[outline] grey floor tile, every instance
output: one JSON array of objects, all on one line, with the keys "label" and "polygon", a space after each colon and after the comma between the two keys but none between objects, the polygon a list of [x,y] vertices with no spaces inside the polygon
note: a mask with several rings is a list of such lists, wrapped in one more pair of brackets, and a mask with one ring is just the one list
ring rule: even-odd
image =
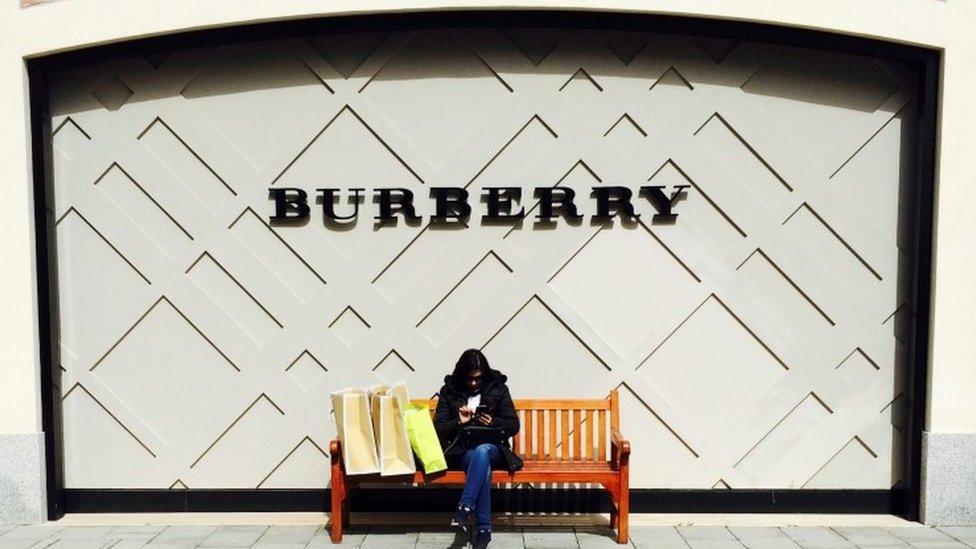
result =
[{"label": "grey floor tile", "polygon": [[685,540],[692,549],[742,549],[743,545],[734,537],[728,529],[724,527],[704,526],[679,526],[677,529],[679,533]]},{"label": "grey floor tile", "polygon": [[911,526],[907,527],[893,527],[885,528],[885,530],[905,541],[910,543],[913,541],[950,541],[954,539],[947,534],[935,528],[920,526]]},{"label": "grey floor tile", "polygon": [[112,549],[140,549],[147,546],[149,539],[137,538],[125,538],[123,539],[118,539],[116,543],[110,547]]},{"label": "grey floor tile", "polygon": [[724,542],[731,542],[735,543],[736,539],[728,529],[724,527],[708,526],[677,526],[677,531],[685,540],[690,546],[695,547],[695,543],[709,542],[707,543]]},{"label": "grey floor tile", "polygon": [[580,549],[618,548],[623,547],[616,542],[616,533],[607,528],[576,528],[576,535]]},{"label": "grey floor tile", "polygon": [[798,549],[799,545],[790,538],[778,528],[774,527],[730,527],[729,530],[734,537],[743,545],[749,549]]},{"label": "grey floor tile", "polygon": [[168,527],[154,538],[149,545],[156,549],[155,545],[162,544],[181,546],[189,545],[194,546],[201,544],[205,539],[216,531],[218,527],[212,526],[180,525]]},{"label": "grey floor tile", "polygon": [[891,546],[906,546],[906,543],[883,528],[863,527],[834,527],[834,531],[852,543],[860,547]]},{"label": "grey floor tile", "polygon": [[416,530],[394,527],[378,527],[369,529],[361,545],[362,548],[377,549],[392,549],[415,548],[419,536]]},{"label": "grey floor tile", "polygon": [[641,549],[688,549],[688,545],[674,527],[668,526],[630,526],[630,536],[631,540],[635,546]]},{"label": "grey floor tile", "polygon": [[897,545],[870,545],[864,547],[871,549],[905,549],[910,546],[903,544]]},{"label": "grey floor tile", "polygon": [[523,531],[507,530],[505,531],[494,531],[492,534],[492,540],[490,544],[491,549],[522,549],[525,547]]},{"label": "grey floor tile", "polygon": [[2,540],[16,540],[33,539],[37,541],[50,538],[65,528],[60,525],[49,523],[44,524],[17,526],[3,534]]},{"label": "grey floor tile", "polygon": [[458,531],[450,531],[442,529],[432,529],[428,531],[422,530],[419,534],[417,544],[417,548],[458,549],[466,547],[470,538],[469,534]]},{"label": "grey floor tile", "polygon": [[272,526],[265,531],[255,544],[256,547],[262,547],[272,544],[298,544],[305,545],[309,543],[321,527],[314,525],[307,526]]},{"label": "grey floor tile", "polygon": [[523,532],[524,546],[527,549],[570,549],[579,547],[575,532],[563,530],[555,531],[538,531],[526,530]]},{"label": "grey floor tile", "polygon": [[937,528],[938,530],[965,544],[972,546],[976,546],[976,526],[942,526]]},{"label": "grey floor tile", "polygon": [[[41,546],[41,541],[34,539],[8,539],[0,538],[0,549],[28,549],[35,546]],[[50,540],[44,544],[51,544]]]},{"label": "grey floor tile", "polygon": [[202,547],[251,547],[266,531],[269,526],[220,526],[199,545]]},{"label": "grey floor tile", "polygon": [[119,539],[151,539],[155,537],[165,530],[167,526],[159,525],[125,525],[116,527],[112,529],[108,537]]},{"label": "grey floor tile", "polygon": [[830,549],[849,548],[856,547],[854,545],[830,529],[821,527],[786,527],[781,530],[794,541],[802,547],[806,549]]},{"label": "grey floor tile", "polygon": [[102,538],[97,539],[73,538],[66,539],[58,539],[53,544],[47,545],[47,549],[107,549],[118,541]]},{"label": "grey floor tile", "polygon": [[104,539],[116,528],[112,526],[69,526],[58,532],[57,537],[63,540]]},{"label": "grey floor tile", "polygon": [[[366,527],[362,526],[351,526],[344,529],[342,543],[338,546],[347,547],[359,547],[363,542],[368,531]],[[328,527],[322,526],[316,531],[307,545],[307,549],[323,549],[337,547],[331,541]]]},{"label": "grey floor tile", "polygon": [[945,533],[934,528],[926,527],[899,527],[897,528],[886,528],[887,531],[914,547],[929,549],[958,549],[965,548],[966,546]]}]

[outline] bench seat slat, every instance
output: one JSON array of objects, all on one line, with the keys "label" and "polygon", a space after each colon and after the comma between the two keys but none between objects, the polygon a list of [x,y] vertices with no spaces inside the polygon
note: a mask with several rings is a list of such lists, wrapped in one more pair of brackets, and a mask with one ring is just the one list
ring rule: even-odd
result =
[{"label": "bench seat slat", "polygon": [[570,440],[570,424],[569,420],[570,410],[561,410],[559,414],[560,416],[560,437],[559,441],[560,447],[560,460],[569,460]]},{"label": "bench seat slat", "polygon": [[573,411],[573,459],[577,460],[581,459],[581,434],[582,429],[581,410],[577,409]]},{"label": "bench seat slat", "polygon": [[[533,410],[560,410],[564,409],[599,410],[610,410],[609,400],[567,400],[547,399],[531,400],[515,399],[513,402],[516,409]],[[416,401],[423,405],[426,401]]]},{"label": "bench seat slat", "polygon": [[549,416],[548,420],[549,426],[549,433],[546,456],[545,457],[553,460],[557,459],[557,410],[549,410]]},{"label": "bench seat slat", "polygon": [[585,450],[583,458],[587,460],[593,460],[593,410],[586,410],[585,415]]}]

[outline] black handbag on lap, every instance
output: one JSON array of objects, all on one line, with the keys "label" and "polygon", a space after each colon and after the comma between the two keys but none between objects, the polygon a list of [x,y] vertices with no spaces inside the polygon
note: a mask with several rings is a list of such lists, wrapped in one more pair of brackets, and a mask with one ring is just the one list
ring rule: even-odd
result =
[{"label": "black handbag on lap", "polygon": [[464,448],[472,448],[485,443],[497,444],[502,445],[512,436],[504,429],[496,427],[475,425],[461,427],[459,434],[460,442]]}]

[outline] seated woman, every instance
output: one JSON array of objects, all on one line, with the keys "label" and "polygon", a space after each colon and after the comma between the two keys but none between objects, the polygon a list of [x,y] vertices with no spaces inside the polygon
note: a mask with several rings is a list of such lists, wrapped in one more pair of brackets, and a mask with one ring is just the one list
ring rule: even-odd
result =
[{"label": "seated woman", "polygon": [[500,440],[496,443],[484,443],[472,448],[465,448],[458,435],[464,425],[482,425],[503,428],[510,437],[518,432],[520,425],[506,382],[506,376],[491,368],[483,353],[476,349],[469,349],[461,354],[451,375],[446,376],[444,386],[440,389],[434,422],[449,468],[466,471],[466,483],[462,493],[453,524],[466,531],[468,521],[473,513],[475,525],[473,548],[486,548],[491,538],[491,510],[490,487],[492,467],[514,471],[522,468],[522,461],[511,449],[507,440]]}]

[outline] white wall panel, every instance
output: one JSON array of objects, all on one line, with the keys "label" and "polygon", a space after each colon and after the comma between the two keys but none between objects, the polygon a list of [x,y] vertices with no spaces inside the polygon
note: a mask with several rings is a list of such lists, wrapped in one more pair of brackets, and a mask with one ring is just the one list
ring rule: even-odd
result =
[{"label": "white wall panel", "polygon": [[[223,488],[318,487],[327,483],[327,443],[333,433],[326,396],[331,389],[405,379],[416,397],[434,393],[462,350],[479,346],[508,376],[515,396],[599,396],[618,386],[623,394],[622,430],[634,443],[634,487],[888,488],[900,481],[903,345],[896,337],[900,289],[898,237],[911,163],[915,80],[906,67],[884,60],[752,43],[626,32],[473,29],[336,35],[171,52],[66,71],[54,78],[52,96],[67,487]],[[419,214],[431,214],[428,186],[466,186],[475,211],[465,230],[406,224],[376,229],[370,192],[353,227],[341,231],[323,225],[317,206],[305,226],[271,226],[268,187],[408,187],[416,193]],[[481,188],[520,185],[528,212],[534,186],[574,188],[584,223],[514,227],[481,224]],[[675,224],[653,223],[650,203],[639,200],[640,223],[590,224],[592,185],[690,185]]]}]

